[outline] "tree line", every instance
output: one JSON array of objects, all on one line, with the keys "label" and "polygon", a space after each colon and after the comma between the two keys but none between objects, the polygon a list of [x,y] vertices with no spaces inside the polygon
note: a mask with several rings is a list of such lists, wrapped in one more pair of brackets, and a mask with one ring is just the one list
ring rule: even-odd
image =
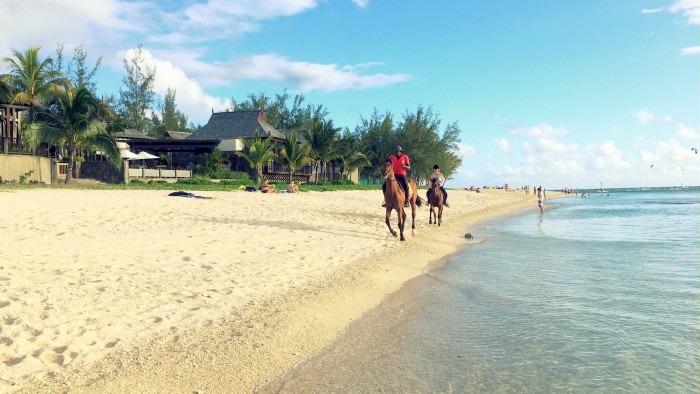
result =
[{"label": "tree line", "polygon": [[[66,60],[62,45],[58,45],[54,57],[41,58],[40,47],[33,47],[21,52],[16,50],[2,60],[9,72],[0,76],[0,101],[27,104],[30,109],[25,121],[32,143],[48,142],[68,147],[70,153],[69,166],[73,165],[74,151],[80,148],[97,148],[96,144],[107,144],[96,136],[108,136],[129,129],[157,138],[163,138],[164,131],[193,131],[202,126],[193,124],[176,106],[176,89],[170,87],[163,98],[158,96],[153,89],[157,69],[147,65],[141,46],[135,48],[131,57],[123,59],[124,73],[119,94],[98,98],[96,75],[102,59],[98,58],[94,64],[87,64],[88,55],[82,46],[76,47],[70,60]],[[280,159],[291,170],[312,163],[315,172],[323,174],[328,163],[339,165],[343,176],[358,168],[363,178],[379,178],[381,164],[399,144],[411,158],[412,168],[409,175],[421,184],[426,184],[434,164],[439,164],[446,177],[452,176],[463,162],[457,153],[461,130],[455,121],[443,127],[439,114],[430,107],[419,105],[414,112],[407,111],[397,118],[390,112],[381,113],[375,108],[368,118],[362,117],[353,129],[336,127],[328,111],[323,105],[307,104],[302,93],[292,97],[286,90],[271,97],[250,93],[241,101],[231,98],[228,111],[264,108],[268,123],[288,136],[281,150]],[[263,138],[246,141],[246,149],[242,154],[256,169],[261,159],[270,159]],[[99,150],[118,155],[117,147],[101,146]],[[304,147],[290,141],[305,141]],[[110,159],[119,164],[118,156]]]}]

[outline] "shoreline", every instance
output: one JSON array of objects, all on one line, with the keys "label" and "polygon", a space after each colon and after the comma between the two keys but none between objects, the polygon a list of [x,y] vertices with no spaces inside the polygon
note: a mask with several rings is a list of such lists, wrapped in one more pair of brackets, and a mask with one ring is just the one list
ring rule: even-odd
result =
[{"label": "shoreline", "polygon": [[[146,335],[121,338],[122,342],[95,359],[77,362],[50,374],[24,380],[15,388],[19,392],[52,392],[69,389],[73,392],[121,392],[128,391],[151,392],[250,392],[260,385],[276,378],[333,341],[353,322],[411,279],[428,271],[432,266],[469,246],[463,237],[466,227],[480,220],[500,216],[536,204],[533,196],[525,196],[524,192],[485,191],[482,195],[460,190],[450,190],[451,208],[445,208],[443,227],[427,225],[427,208],[419,209],[417,215],[417,236],[411,236],[409,230],[404,244],[389,235],[383,220],[383,211],[379,206],[378,193],[365,191],[313,193],[290,197],[302,201],[301,208],[309,202],[330,205],[318,207],[326,220],[317,223],[322,233],[337,232],[342,242],[356,242],[350,251],[333,249],[332,245],[315,245],[295,254],[297,259],[326,257],[317,255],[337,252],[342,261],[329,267],[323,263],[313,266],[316,275],[296,271],[286,287],[253,290],[226,313],[212,306],[218,314],[209,319],[195,319],[194,324],[174,330],[146,331]],[[276,205],[267,205],[275,196],[266,196],[253,193],[203,192],[229,203],[243,199],[262,206],[256,208],[281,209]],[[341,219],[366,213],[368,228],[355,225],[337,227],[331,219],[338,216],[338,207],[347,205],[355,209],[340,212]],[[289,228],[318,231],[298,224]],[[303,220],[304,216],[293,213],[294,220]],[[274,265],[265,267],[265,272],[279,268]],[[255,226],[245,231],[265,231]],[[375,210],[366,205],[373,203],[378,206]],[[251,252],[260,251],[260,246],[255,246]],[[284,229],[285,223],[274,223]]]}]

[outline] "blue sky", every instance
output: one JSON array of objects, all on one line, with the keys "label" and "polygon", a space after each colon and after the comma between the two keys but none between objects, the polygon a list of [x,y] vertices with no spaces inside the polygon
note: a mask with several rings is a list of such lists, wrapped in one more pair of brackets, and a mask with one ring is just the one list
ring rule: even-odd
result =
[{"label": "blue sky", "polygon": [[141,43],[148,60],[156,69],[156,91],[162,95],[169,86],[177,89],[177,106],[196,123],[205,124],[212,111],[225,110],[231,97],[242,101],[249,92],[273,95],[287,89],[291,94],[304,93],[307,103],[324,105],[337,126],[353,128],[375,110],[393,113],[397,122],[406,111],[415,112],[419,105],[432,107],[442,120],[442,127],[456,121],[462,131],[460,151],[464,165],[448,180],[447,187],[495,185],[541,185],[553,190],[563,187],[616,187],[700,185],[700,156],[690,149],[700,147],[700,41],[700,0],[474,1],[287,0],[203,1],[156,1],[92,0],[88,2],[36,0],[11,0],[0,15],[0,55],[39,44],[45,56],[53,55],[58,42],[64,43],[67,56],[81,43],[93,62],[100,55],[104,60],[98,79],[98,93],[118,94],[124,72],[122,59]]}]

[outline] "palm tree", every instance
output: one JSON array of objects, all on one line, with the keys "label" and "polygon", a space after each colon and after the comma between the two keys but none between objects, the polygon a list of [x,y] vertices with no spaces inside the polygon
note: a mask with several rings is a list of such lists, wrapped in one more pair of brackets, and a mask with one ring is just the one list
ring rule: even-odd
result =
[{"label": "palm tree", "polygon": [[12,93],[11,88],[8,84],[4,82],[4,76],[0,78],[0,103],[6,103],[10,101],[12,97]]},{"label": "palm tree", "polygon": [[260,184],[262,177],[262,170],[263,166],[273,160],[275,156],[271,137],[264,138],[260,138],[258,130],[256,130],[254,138],[244,141],[245,151],[241,152],[234,152],[239,156],[247,160],[250,166],[256,168],[256,184]]},{"label": "palm tree", "polygon": [[200,173],[208,177],[212,177],[214,173],[222,171],[223,167],[222,163],[224,159],[222,151],[217,148],[210,153],[205,154],[201,157],[199,169]]},{"label": "palm tree", "polygon": [[311,147],[312,157],[315,162],[315,167],[316,176],[315,182],[317,185],[319,168],[328,162],[338,157],[337,138],[340,128],[335,128],[332,120],[326,120],[315,116],[308,122],[306,130],[303,131],[304,136]]},{"label": "palm tree", "polygon": [[372,164],[365,154],[364,154],[355,148],[360,144],[358,138],[347,133],[339,141],[338,155],[337,159],[339,160],[341,168],[341,173],[344,179],[347,173],[359,168],[370,167]]},{"label": "palm tree", "polygon": [[9,73],[2,76],[2,82],[10,86],[15,92],[11,99],[11,103],[23,103],[28,104],[30,108],[29,117],[29,122],[34,121],[34,107],[39,104],[40,99],[47,98],[58,91],[67,81],[61,72],[52,68],[53,60],[49,57],[45,59],[40,59],[39,54],[40,47],[30,47],[23,53],[13,49],[13,57],[7,57],[3,59],[3,63],[10,70]]},{"label": "palm tree", "polygon": [[293,131],[287,134],[284,143],[280,156],[278,160],[289,169],[289,182],[292,182],[294,171],[304,166],[313,162],[313,160],[310,156],[311,154],[309,145],[301,145],[299,144],[296,132]]},{"label": "palm tree", "polygon": [[36,121],[27,127],[28,138],[33,150],[41,143],[67,147],[69,154],[69,166],[65,182],[69,184],[78,149],[86,148],[101,151],[117,168],[121,168],[122,164],[120,153],[114,138],[107,132],[105,119],[108,115],[106,109],[87,87],[81,86],[75,88],[68,82],[65,89],[56,93],[54,100],[46,107],[39,107],[36,116]]}]

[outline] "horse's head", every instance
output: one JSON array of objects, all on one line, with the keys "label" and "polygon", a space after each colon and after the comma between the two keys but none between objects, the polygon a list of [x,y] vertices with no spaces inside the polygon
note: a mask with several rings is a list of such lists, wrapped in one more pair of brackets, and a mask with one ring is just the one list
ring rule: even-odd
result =
[{"label": "horse's head", "polygon": [[432,179],[431,180],[431,188],[434,189],[438,189],[439,187],[438,179],[434,178]]},{"label": "horse's head", "polygon": [[390,178],[394,174],[393,170],[393,166],[390,160],[386,160],[382,165],[382,172],[385,179]]}]

